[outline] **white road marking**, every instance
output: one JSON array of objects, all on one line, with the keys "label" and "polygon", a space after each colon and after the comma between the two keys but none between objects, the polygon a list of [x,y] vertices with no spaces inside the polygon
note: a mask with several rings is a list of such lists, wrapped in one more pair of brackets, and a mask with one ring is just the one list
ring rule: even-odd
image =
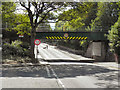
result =
[{"label": "white road marking", "polygon": [[68,90],[65,88],[65,86],[62,82],[58,77],[54,70],[49,66],[52,72],[56,79],[58,83],[58,85],[61,85],[64,90]]},{"label": "white road marking", "polygon": [[51,77],[50,72],[50,71],[46,65],[46,69],[48,77]]}]

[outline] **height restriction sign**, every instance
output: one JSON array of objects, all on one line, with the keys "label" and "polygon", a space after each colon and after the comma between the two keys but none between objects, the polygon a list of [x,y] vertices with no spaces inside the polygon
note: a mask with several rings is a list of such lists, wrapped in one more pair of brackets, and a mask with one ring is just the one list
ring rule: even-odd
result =
[{"label": "height restriction sign", "polygon": [[66,33],[65,32],[64,37],[68,37],[68,33]]},{"label": "height restriction sign", "polygon": [[42,42],[38,39],[36,39],[34,42],[35,45],[38,45]]}]

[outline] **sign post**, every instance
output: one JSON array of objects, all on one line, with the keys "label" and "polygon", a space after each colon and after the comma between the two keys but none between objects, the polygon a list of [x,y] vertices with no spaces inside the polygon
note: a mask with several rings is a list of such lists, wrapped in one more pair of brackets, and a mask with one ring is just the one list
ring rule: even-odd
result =
[{"label": "sign post", "polygon": [[38,45],[40,45],[41,41],[39,39],[35,39],[34,44],[37,45],[36,51],[37,51],[36,59],[37,58],[38,60],[38,53],[39,53],[38,49]]}]

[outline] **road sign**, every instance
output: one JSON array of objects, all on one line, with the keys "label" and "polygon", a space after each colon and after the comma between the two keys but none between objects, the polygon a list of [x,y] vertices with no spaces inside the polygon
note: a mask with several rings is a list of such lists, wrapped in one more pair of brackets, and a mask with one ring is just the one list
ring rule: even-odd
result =
[{"label": "road sign", "polygon": [[68,33],[66,33],[65,32],[64,37],[68,37]]},{"label": "road sign", "polygon": [[36,39],[34,42],[35,45],[38,45],[42,42],[38,39]]},{"label": "road sign", "polygon": [[19,35],[19,37],[24,37],[24,35]]}]

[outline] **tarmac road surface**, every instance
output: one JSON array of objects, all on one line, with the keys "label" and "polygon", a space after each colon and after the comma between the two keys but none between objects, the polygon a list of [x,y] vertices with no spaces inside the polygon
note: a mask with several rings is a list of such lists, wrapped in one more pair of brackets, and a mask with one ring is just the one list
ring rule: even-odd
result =
[{"label": "tarmac road surface", "polygon": [[[15,67],[8,66],[6,67],[2,67],[2,78],[0,78],[1,81],[2,79],[2,88],[58,88],[58,90],[66,90],[70,90],[67,88],[117,88],[119,87],[118,78],[118,69],[116,68],[112,68],[118,65],[113,65],[112,62],[110,68],[106,68],[108,67],[108,64],[104,64],[100,63],[101,64],[87,63],[82,63],[76,62],[78,63],[71,63],[69,62],[65,63],[57,62],[53,63],[51,62],[49,63],[38,66],[33,66]],[[65,51],[59,50],[58,48],[57,50],[55,46],[48,45],[48,49],[42,49],[48,44],[42,43],[38,46],[39,53],[38,56],[39,60],[43,59],[44,60],[62,60],[74,60],[78,61],[83,60],[91,60],[90,58],[86,58],[79,55],[71,54]]]},{"label": "tarmac road surface", "polygon": [[[35,49],[35,54],[36,58],[42,59],[46,61],[93,61],[94,59],[84,57],[80,55],[73,54],[66,51],[61,50],[57,48],[56,47],[56,46],[49,45],[45,43],[41,43],[38,47],[38,54],[36,53],[37,49],[37,45]],[[48,46],[48,48],[45,47]]]},{"label": "tarmac road surface", "polygon": [[73,64],[53,65],[48,65],[34,66],[16,67],[3,67],[2,70],[2,87],[5,88],[61,88],[65,90],[66,90],[69,88],[118,88],[118,70],[116,69],[109,69],[105,67],[93,65],[85,64],[83,64],[81,63],[77,65]]}]

